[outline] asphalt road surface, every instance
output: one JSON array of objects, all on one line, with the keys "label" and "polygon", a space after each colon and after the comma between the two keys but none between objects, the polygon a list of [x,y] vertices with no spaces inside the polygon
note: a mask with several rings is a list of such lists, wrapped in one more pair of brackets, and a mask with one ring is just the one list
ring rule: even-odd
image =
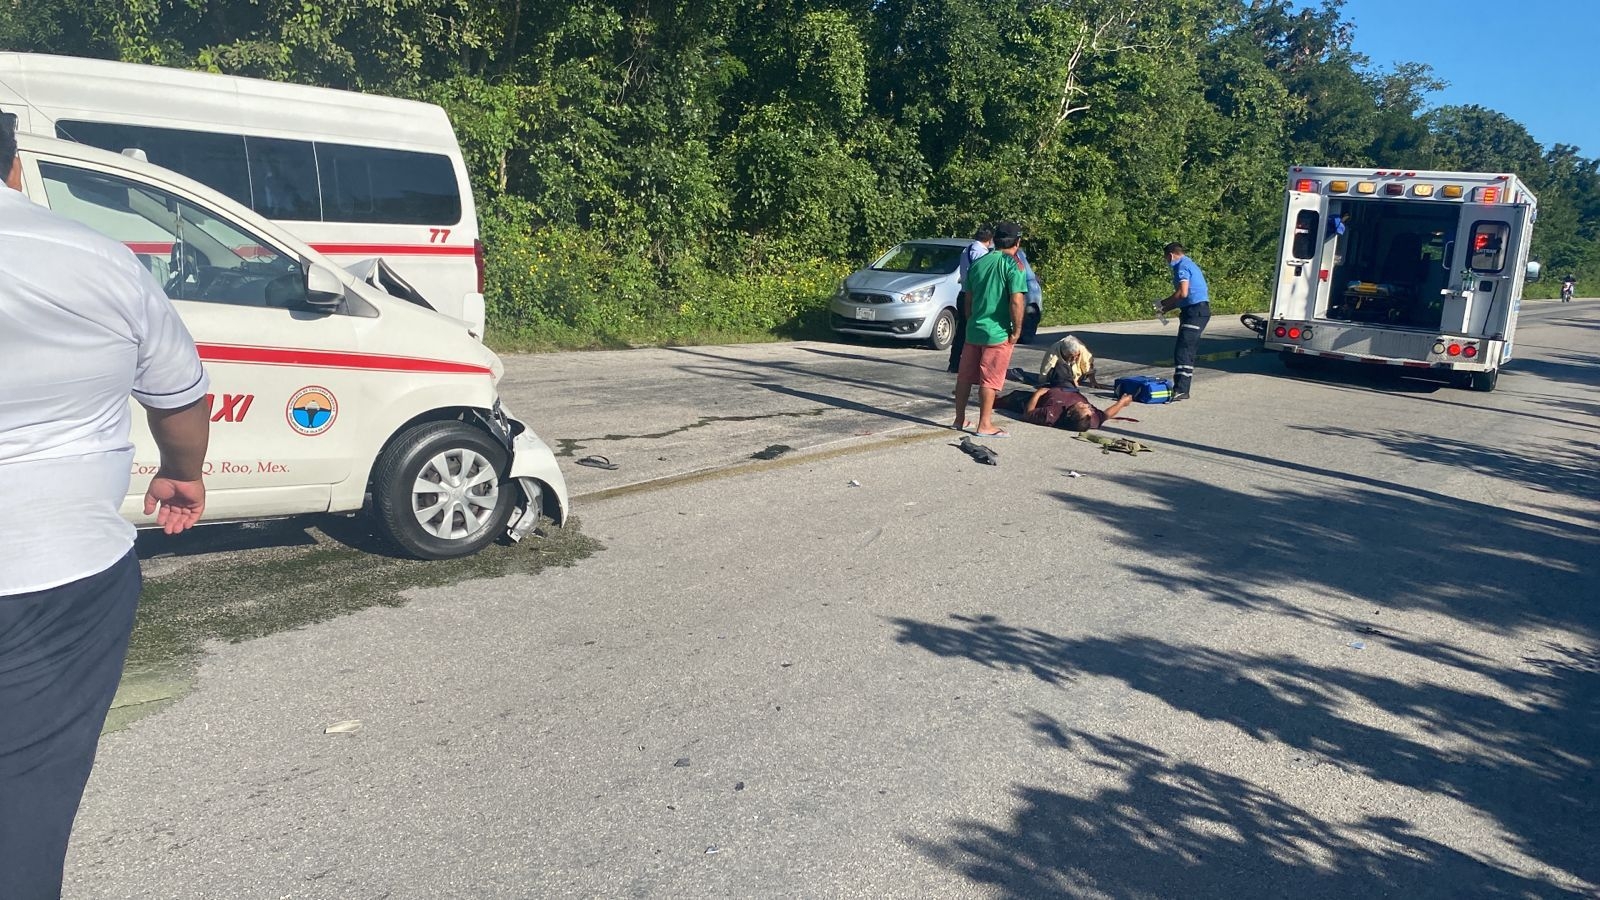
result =
[{"label": "asphalt road surface", "polygon": [[[1111,429],[1155,448],[1142,455],[1107,454],[1065,432],[1013,423],[992,468],[956,450],[942,354],[884,345],[809,343],[533,356],[508,360],[507,402],[562,451],[584,531],[606,547],[573,567],[411,590],[407,602],[210,650],[187,697],[105,739],[69,857],[70,898],[955,897],[1594,897],[1600,889],[1600,589],[1594,587],[1600,523],[1600,303],[1529,303],[1499,390],[1484,395],[1367,371],[1290,376],[1229,321],[1216,321],[1190,403],[1135,407]],[[1079,329],[1108,375],[1160,371],[1174,327],[1151,322]],[[610,457],[614,472],[574,465],[591,453]],[[354,734],[323,733],[345,720],[361,720]]]}]

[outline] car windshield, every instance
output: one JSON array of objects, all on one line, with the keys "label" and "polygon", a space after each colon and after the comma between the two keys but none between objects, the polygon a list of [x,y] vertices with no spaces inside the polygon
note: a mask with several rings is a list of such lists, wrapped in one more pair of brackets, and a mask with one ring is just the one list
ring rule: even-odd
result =
[{"label": "car windshield", "polygon": [[957,271],[962,247],[946,245],[908,242],[898,245],[874,263],[871,269],[883,271],[944,275]]}]

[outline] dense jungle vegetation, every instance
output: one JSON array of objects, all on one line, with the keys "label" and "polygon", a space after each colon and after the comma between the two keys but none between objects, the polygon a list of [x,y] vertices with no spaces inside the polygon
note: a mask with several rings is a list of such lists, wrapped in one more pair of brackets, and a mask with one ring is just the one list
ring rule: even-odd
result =
[{"label": "dense jungle vegetation", "polygon": [[[0,4],[0,47],[178,66],[421,98],[448,108],[469,160],[490,260],[490,324],[498,346],[589,346],[813,334],[840,276],[905,236],[968,235],[980,221],[1019,220],[1044,283],[1050,323],[1138,317],[1167,287],[1159,246],[1179,239],[1206,269],[1220,306],[1234,310],[1265,306],[1286,168],[1290,163],[1506,171],[1522,175],[1542,199],[1534,249],[1552,277],[1571,270],[1591,286],[1600,279],[1600,162],[1562,144],[1544,148],[1512,117],[1476,105],[1433,108],[1428,97],[1442,86],[1426,65],[1379,69],[1351,49],[1352,29],[1337,0],[1311,6],[1286,0],[464,0],[33,0]],[[1552,295],[1554,277],[1529,292]]]}]

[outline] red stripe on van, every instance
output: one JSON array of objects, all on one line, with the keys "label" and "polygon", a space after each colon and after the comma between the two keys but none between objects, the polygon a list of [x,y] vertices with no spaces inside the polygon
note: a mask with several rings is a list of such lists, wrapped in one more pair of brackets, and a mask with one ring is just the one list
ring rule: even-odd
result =
[{"label": "red stripe on van", "polygon": [[493,374],[488,367],[465,363],[398,356],[303,349],[211,344],[197,344],[201,359],[211,362],[346,369],[449,374]]},{"label": "red stripe on van", "polygon": [[125,242],[125,246],[134,254],[140,255],[169,254],[173,245],[172,242]]},{"label": "red stripe on van", "polygon": [[376,244],[330,244],[318,243],[310,245],[319,252],[332,255],[389,256],[409,255],[414,256],[475,256],[475,248],[471,246],[448,245]]}]

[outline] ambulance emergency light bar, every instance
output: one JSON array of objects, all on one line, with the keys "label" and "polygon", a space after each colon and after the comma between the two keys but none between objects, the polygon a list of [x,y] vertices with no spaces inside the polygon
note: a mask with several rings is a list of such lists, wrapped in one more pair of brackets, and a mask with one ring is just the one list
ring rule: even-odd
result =
[{"label": "ambulance emergency light bar", "polygon": [[[1413,197],[1426,198],[1437,196],[1444,199],[1458,200],[1468,196],[1465,187],[1457,184],[1436,185],[1429,183],[1416,183],[1408,185],[1398,182],[1387,182],[1381,185],[1381,193],[1385,196],[1400,197],[1408,194]],[[1353,192],[1359,195],[1376,195],[1380,193],[1379,182],[1363,180],[1353,182],[1347,178],[1328,181],[1327,192],[1331,194],[1344,194]],[[1471,190],[1471,200],[1476,203],[1495,204],[1503,201],[1505,193],[1500,185],[1477,186]],[[1294,183],[1296,191],[1303,193],[1317,193],[1323,188],[1320,180],[1305,178],[1297,178]],[[1411,178],[1417,177],[1417,172],[1377,171],[1376,176]]]}]

